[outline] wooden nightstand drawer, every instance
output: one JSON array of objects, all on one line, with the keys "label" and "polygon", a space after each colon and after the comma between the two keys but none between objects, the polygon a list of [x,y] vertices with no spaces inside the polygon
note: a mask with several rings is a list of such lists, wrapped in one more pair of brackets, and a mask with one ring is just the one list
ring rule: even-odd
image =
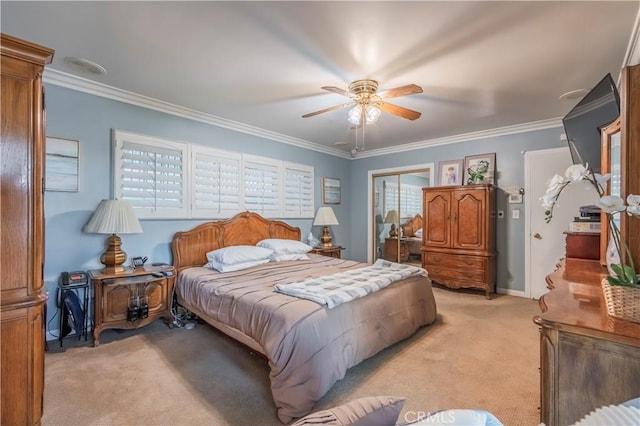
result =
[{"label": "wooden nightstand drawer", "polygon": [[341,257],[341,250],[344,250],[344,247],[340,246],[333,246],[328,248],[322,247],[314,247],[310,252],[310,253],[317,254],[329,257],[332,257],[340,259]]}]

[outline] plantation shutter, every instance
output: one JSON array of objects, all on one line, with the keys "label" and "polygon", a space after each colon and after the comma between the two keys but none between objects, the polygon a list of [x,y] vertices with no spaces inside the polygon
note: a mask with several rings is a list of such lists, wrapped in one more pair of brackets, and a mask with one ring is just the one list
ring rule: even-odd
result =
[{"label": "plantation shutter", "polygon": [[244,206],[247,210],[259,213],[263,216],[268,218],[279,217],[281,213],[281,195],[282,193],[280,179],[282,162],[265,158],[245,155],[243,168],[244,198]]},{"label": "plantation shutter", "polygon": [[241,154],[210,149],[204,147],[194,146],[191,153],[192,163],[191,209],[192,217],[223,218],[233,215],[243,210],[241,195]]},{"label": "plantation shutter", "polygon": [[185,160],[187,145],[179,142],[168,141],[124,132],[116,131],[115,136],[114,174],[115,180],[114,196],[118,199],[128,201],[134,209],[139,218],[164,218],[185,217],[187,213],[187,206],[185,194],[187,185],[185,170]]},{"label": "plantation shutter", "polygon": [[314,178],[313,167],[297,164],[284,162],[284,170],[285,182],[284,189],[284,217],[309,218],[314,218]]}]

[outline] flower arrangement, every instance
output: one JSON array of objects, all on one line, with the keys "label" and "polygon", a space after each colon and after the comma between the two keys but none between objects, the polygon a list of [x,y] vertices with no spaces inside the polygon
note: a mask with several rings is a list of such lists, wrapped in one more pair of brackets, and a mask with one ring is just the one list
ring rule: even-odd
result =
[{"label": "flower arrangement", "polygon": [[565,172],[564,176],[557,174],[552,177],[545,193],[540,199],[545,210],[545,219],[548,224],[553,216],[553,210],[562,191],[570,184],[581,182],[593,185],[597,191],[600,198],[597,205],[607,216],[613,242],[620,261],[619,265],[614,263],[609,265],[610,274],[606,279],[611,286],[624,286],[640,288],[640,274],[636,274],[632,255],[625,241],[621,238],[620,231],[614,219],[615,215],[624,212],[631,216],[640,216],[640,195],[629,195],[626,200],[627,206],[621,197],[605,195],[606,182],[610,179],[610,174],[602,175],[594,173],[580,163],[569,167]]},{"label": "flower arrangement", "polygon": [[471,166],[467,169],[468,175],[467,184],[481,183],[484,181],[485,175],[488,171],[489,167],[489,162],[486,160],[480,160],[475,164]]}]

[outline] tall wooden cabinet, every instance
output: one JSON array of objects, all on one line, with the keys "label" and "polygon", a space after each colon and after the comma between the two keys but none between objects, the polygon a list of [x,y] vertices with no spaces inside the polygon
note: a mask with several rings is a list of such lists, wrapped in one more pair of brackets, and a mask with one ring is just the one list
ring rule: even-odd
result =
[{"label": "tall wooden cabinet", "polygon": [[1,64],[1,127],[0,154],[2,164],[0,210],[1,224],[0,247],[0,291],[1,411],[0,423],[4,425],[35,425],[40,423],[43,405],[44,373],[44,307],[46,296],[43,291],[44,231],[43,196],[44,142],[44,107],[42,81],[43,66],[52,61],[53,50],[2,34],[0,42]]},{"label": "tall wooden cabinet", "polygon": [[451,288],[475,288],[484,289],[487,299],[495,290],[496,274],[495,227],[495,188],[490,185],[466,185],[423,188],[423,213],[424,221],[422,255],[422,264],[433,281]]}]

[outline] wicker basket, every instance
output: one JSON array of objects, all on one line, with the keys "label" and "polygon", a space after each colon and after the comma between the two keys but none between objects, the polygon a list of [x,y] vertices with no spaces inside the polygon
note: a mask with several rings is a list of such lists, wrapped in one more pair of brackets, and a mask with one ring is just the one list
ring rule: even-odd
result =
[{"label": "wicker basket", "polygon": [[640,289],[631,287],[621,286],[610,286],[606,278],[602,282],[602,287],[607,311],[610,316],[638,323],[640,323]]}]

